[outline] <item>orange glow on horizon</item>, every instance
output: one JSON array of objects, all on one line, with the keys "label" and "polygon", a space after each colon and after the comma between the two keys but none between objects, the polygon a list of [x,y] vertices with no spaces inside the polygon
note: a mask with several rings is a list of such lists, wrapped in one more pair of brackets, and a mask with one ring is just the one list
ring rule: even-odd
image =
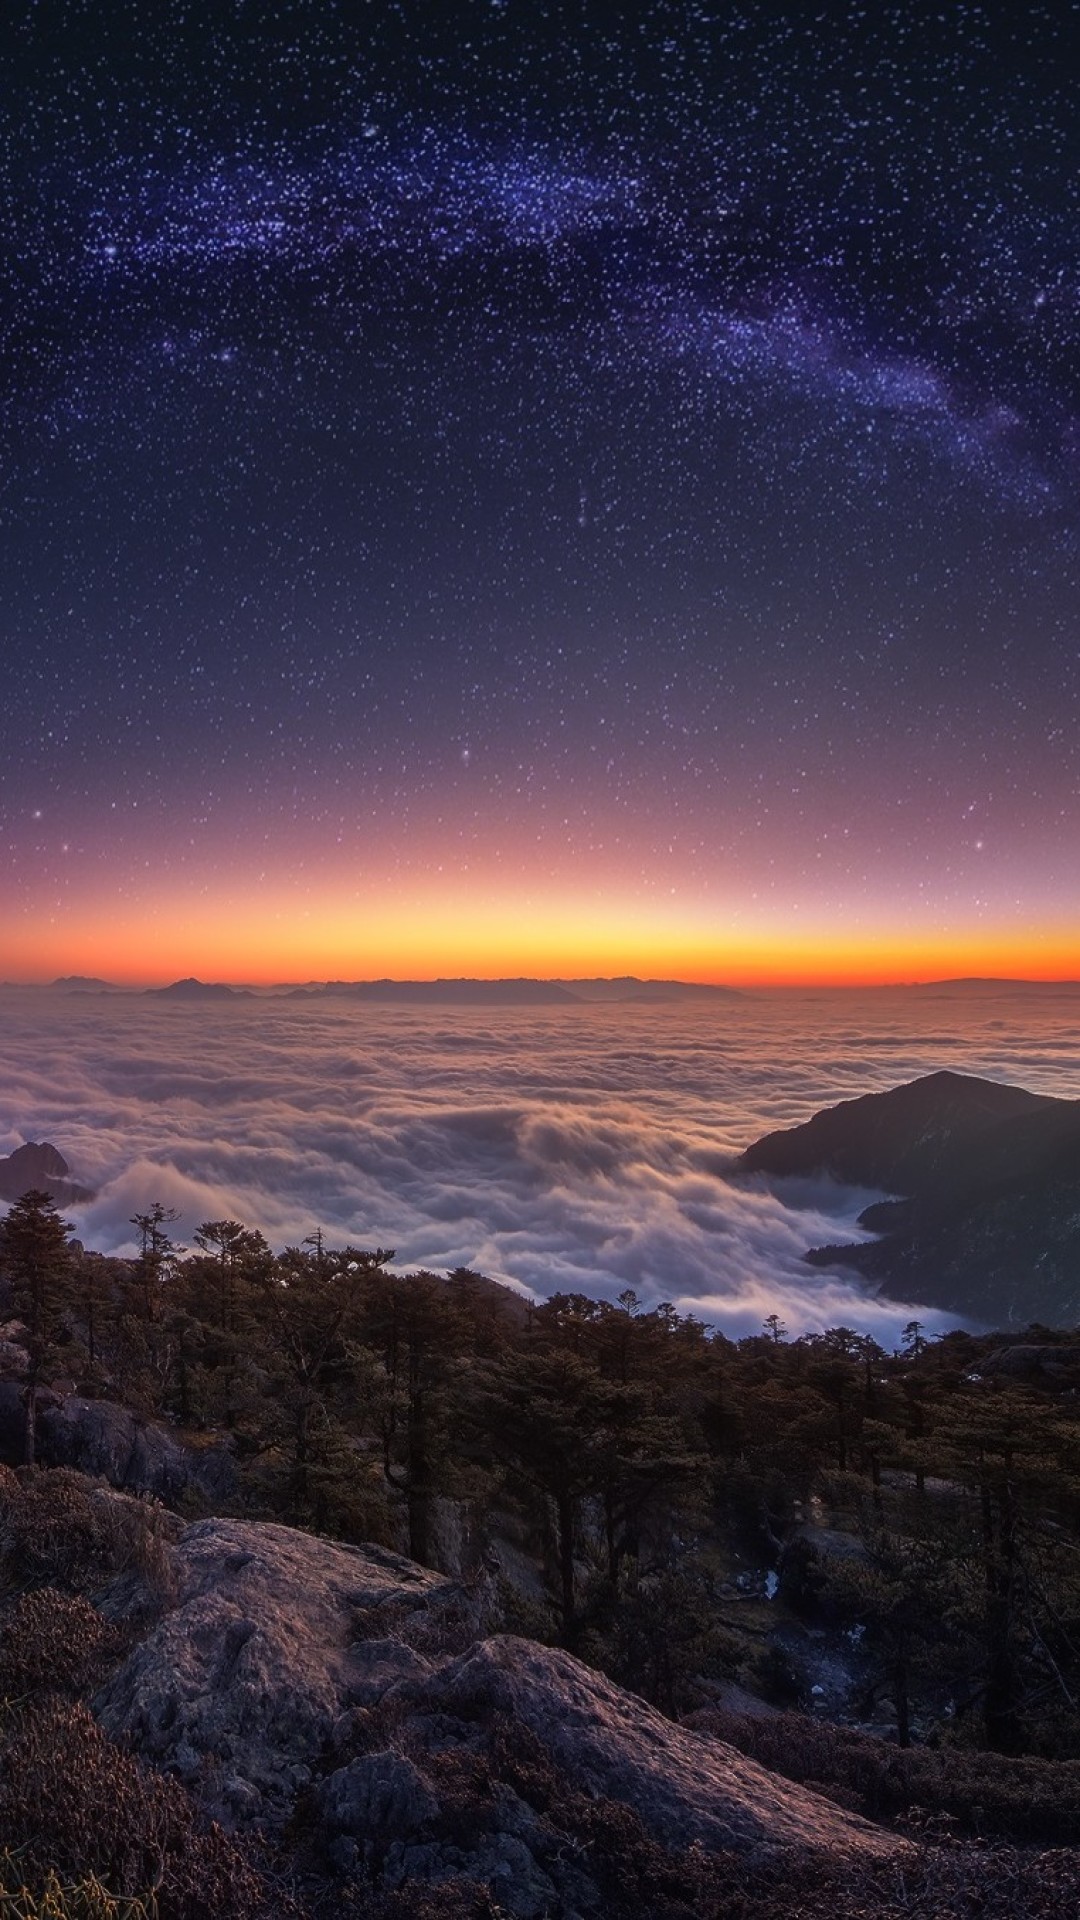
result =
[{"label": "orange glow on horizon", "polygon": [[98,911],[0,934],[0,974],[11,980],[42,983],[63,974],[94,975],[124,986],[160,985],[187,975],[259,986],[331,978],[541,977],[564,978],[630,974],[751,988],[883,986],[970,975],[1045,980],[1080,978],[1080,932],[1075,923],[1033,927],[967,925],[945,930],[891,923],[885,909],[847,925],[821,918],[800,927],[796,916],[732,914],[649,899],[585,899],[537,892],[473,899],[448,890],[343,907],[333,896],[272,904],[263,893],[221,901],[161,902],[123,917]]}]

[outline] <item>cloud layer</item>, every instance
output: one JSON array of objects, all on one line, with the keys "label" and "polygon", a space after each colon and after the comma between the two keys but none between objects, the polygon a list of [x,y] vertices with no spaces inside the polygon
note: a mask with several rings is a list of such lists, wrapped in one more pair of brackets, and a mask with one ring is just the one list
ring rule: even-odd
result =
[{"label": "cloud layer", "polygon": [[850,1237],[865,1196],[826,1182],[791,1185],[783,1197],[726,1178],[730,1155],[769,1128],[797,1123],[821,1106],[947,1065],[1067,1095],[1075,1092],[1080,1046],[1070,1000],[968,1000],[878,995],[751,997],[716,1008],[599,1008],[486,1014],[262,1001],[199,1007],[18,990],[0,1000],[0,1152],[31,1138],[52,1140],[99,1197],[74,1215],[86,1243],[113,1251],[132,1246],[130,1216],[157,1199],[179,1210],[182,1239],[207,1218],[232,1216],[261,1229],[275,1246],[299,1242],[319,1224],[332,1240],[395,1248],[399,1266],[472,1266],[543,1295],[562,1288],[612,1298],[629,1285],[648,1301],[666,1299],[736,1336],[776,1310],[794,1331],[848,1323],[892,1340],[910,1311],[866,1296],[847,1274],[811,1271],[801,1259],[809,1245]]}]

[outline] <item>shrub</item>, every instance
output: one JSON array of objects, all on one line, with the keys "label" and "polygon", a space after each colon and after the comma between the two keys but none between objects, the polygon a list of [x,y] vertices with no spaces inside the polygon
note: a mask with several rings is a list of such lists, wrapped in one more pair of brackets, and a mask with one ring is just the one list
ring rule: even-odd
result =
[{"label": "shrub", "polygon": [[87,1693],[101,1684],[113,1663],[124,1651],[124,1636],[84,1598],[44,1587],[20,1595],[0,1617],[0,1696],[14,1697],[47,1691],[75,1694]]},{"label": "shrub", "polygon": [[117,1493],[71,1469],[31,1468],[16,1478],[14,1486],[0,1482],[0,1574],[9,1586],[52,1585],[78,1592],[91,1591],[119,1573],[134,1571],[156,1588],[166,1585],[168,1576],[168,1537],[174,1522],[156,1505]]},{"label": "shrub", "polygon": [[263,1881],[243,1851],[216,1826],[202,1827],[190,1798],[179,1783],[149,1770],[107,1739],[85,1706],[53,1698],[12,1715],[0,1755],[0,1828],[30,1886],[44,1888],[50,1875],[80,1882],[96,1876],[119,1897],[145,1900],[152,1891],[161,1920],[252,1920],[287,1910],[284,1902],[269,1902]]},{"label": "shrub", "polygon": [[689,1717],[694,1729],[717,1736],[778,1774],[814,1789],[873,1820],[909,1820],[914,1808],[929,1816],[949,1815],[960,1832],[986,1838],[1052,1845],[1075,1845],[1080,1839],[1080,1761],[1047,1761],[957,1749],[899,1748],[860,1731],[790,1713],[758,1719],[710,1708]]}]

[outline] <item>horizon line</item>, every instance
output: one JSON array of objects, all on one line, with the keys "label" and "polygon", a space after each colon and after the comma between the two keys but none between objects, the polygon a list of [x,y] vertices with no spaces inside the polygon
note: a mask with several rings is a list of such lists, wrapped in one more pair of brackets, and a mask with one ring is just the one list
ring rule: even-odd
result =
[{"label": "horizon line", "polygon": [[969,991],[1026,988],[1053,991],[1080,988],[1080,975],[945,975],[894,977],[824,977],[818,973],[767,978],[704,979],[692,974],[647,975],[625,972],[610,974],[528,974],[524,973],[342,976],[332,975],[263,980],[248,976],[206,979],[196,975],[142,975],[127,980],[75,973],[34,978],[0,979],[0,990],[21,990],[147,994],[189,988],[193,995],[201,991],[247,993],[260,997],[322,991],[327,989],[497,987],[550,987],[571,990],[576,986],[679,988],[693,992],[741,995],[793,991],[904,991],[951,988]]}]

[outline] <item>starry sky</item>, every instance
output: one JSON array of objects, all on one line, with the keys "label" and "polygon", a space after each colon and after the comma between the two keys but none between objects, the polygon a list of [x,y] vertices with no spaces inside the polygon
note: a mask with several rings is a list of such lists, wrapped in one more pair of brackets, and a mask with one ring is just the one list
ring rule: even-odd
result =
[{"label": "starry sky", "polygon": [[5,12],[0,465],[0,975],[29,981],[77,971],[125,980],[636,971],[720,980],[866,980],[1079,970],[1080,725],[1080,233],[1076,5],[598,5],[595,0],[13,0]]}]

